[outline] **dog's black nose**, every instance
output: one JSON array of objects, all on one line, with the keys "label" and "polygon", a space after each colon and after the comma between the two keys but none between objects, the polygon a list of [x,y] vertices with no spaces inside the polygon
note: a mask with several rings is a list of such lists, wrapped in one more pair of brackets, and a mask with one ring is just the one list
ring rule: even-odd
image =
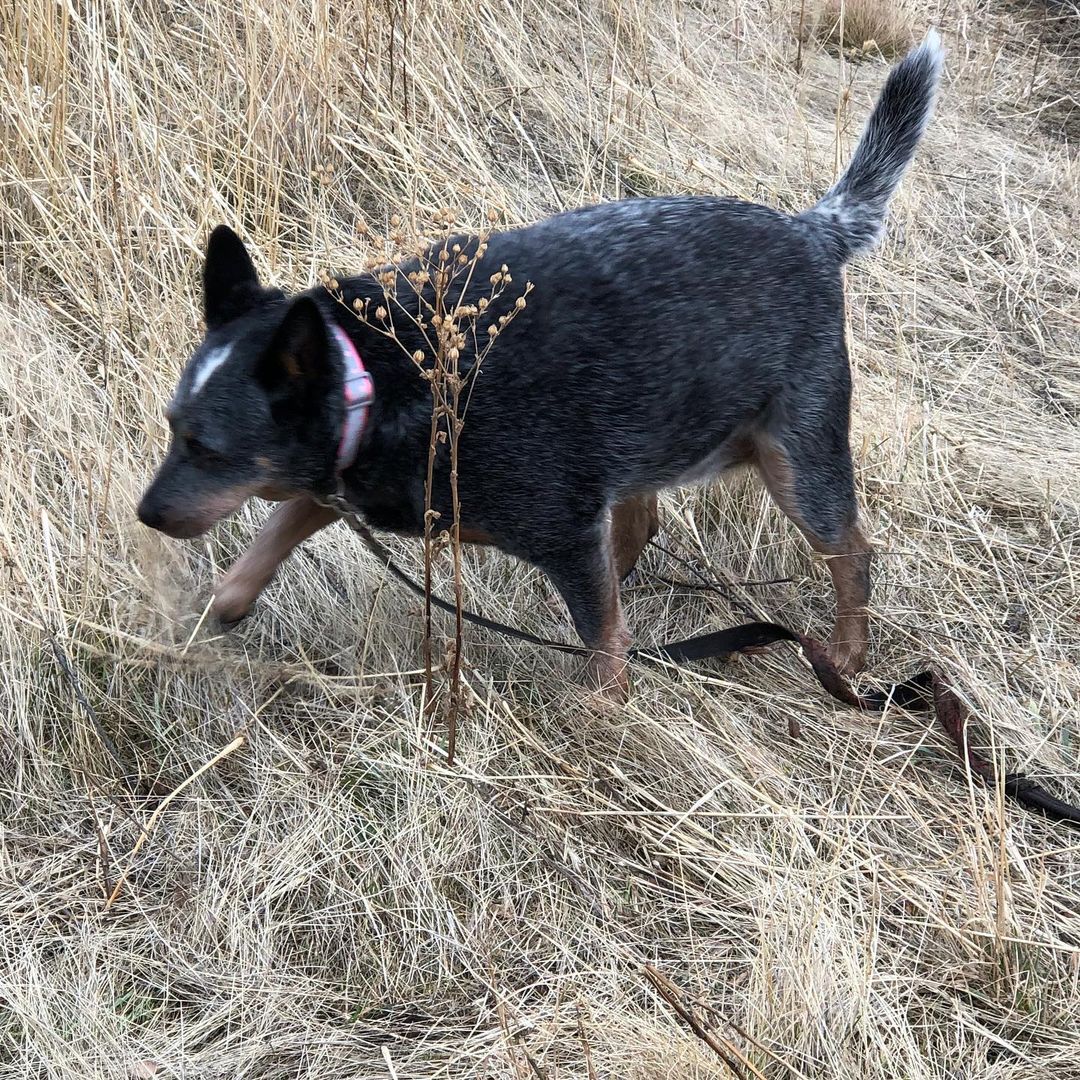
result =
[{"label": "dog's black nose", "polygon": [[164,526],[164,516],[156,501],[146,494],[140,502],[136,512],[141,523],[149,527],[161,531]]}]

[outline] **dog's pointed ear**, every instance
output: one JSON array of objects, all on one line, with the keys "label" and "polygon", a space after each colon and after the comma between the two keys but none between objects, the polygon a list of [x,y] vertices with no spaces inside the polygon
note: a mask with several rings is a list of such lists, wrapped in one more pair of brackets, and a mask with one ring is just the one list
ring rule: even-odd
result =
[{"label": "dog's pointed ear", "polygon": [[311,393],[323,393],[334,369],[327,323],[316,302],[309,297],[301,296],[292,302],[266,350],[256,365],[255,377],[266,390],[272,402],[306,401]]},{"label": "dog's pointed ear", "polygon": [[258,278],[253,262],[242,240],[227,225],[218,225],[208,239],[203,275],[204,297],[204,317],[208,327],[218,326],[242,314],[253,305],[258,290]]}]

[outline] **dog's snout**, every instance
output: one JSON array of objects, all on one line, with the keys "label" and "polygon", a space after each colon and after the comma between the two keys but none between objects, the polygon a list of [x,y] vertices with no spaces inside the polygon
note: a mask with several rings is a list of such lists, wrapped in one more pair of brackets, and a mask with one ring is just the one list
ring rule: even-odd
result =
[{"label": "dog's snout", "polygon": [[236,509],[250,493],[247,489],[226,489],[198,497],[178,498],[171,485],[164,487],[156,483],[147,489],[137,507],[137,517],[142,524],[176,539],[191,539],[202,535],[219,520]]},{"label": "dog's snout", "polygon": [[156,499],[148,492],[141,500],[137,509],[137,515],[140,522],[145,525],[156,530],[163,531],[165,524],[165,518],[161,508]]}]

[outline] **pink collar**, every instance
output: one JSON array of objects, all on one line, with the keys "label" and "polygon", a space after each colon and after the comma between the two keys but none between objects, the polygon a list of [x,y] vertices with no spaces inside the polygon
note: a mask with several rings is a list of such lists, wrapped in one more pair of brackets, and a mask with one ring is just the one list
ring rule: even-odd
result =
[{"label": "pink collar", "polygon": [[355,346],[349,336],[336,323],[332,329],[341,351],[344,374],[343,388],[345,407],[343,426],[337,455],[336,470],[339,474],[352,465],[356,458],[362,433],[367,420],[374,395],[373,381],[363,364]]}]

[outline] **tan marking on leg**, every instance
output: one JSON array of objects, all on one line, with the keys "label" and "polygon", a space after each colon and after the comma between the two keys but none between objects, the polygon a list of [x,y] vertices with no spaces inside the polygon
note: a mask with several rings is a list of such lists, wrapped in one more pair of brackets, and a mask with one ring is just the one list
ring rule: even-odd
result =
[{"label": "tan marking on leg", "polygon": [[656,494],[631,497],[615,506],[612,511],[612,542],[617,576],[621,580],[634,568],[646,544],[659,530],[659,520]]},{"label": "tan marking on leg", "polygon": [[212,613],[223,623],[235,622],[246,615],[260,593],[271,580],[281,564],[301,542],[339,517],[334,510],[321,506],[306,496],[298,496],[278,506],[245,552],[221,579],[214,591]]},{"label": "tan marking on leg", "polygon": [[832,658],[842,672],[850,675],[862,670],[865,665],[869,639],[868,605],[870,594],[871,548],[857,523],[852,523],[835,545],[825,545],[808,537],[815,550],[826,556],[836,596],[836,621],[829,640],[829,651]]},{"label": "tan marking on leg", "polygon": [[626,624],[619,596],[619,577],[616,571],[613,530],[609,528],[604,555],[607,571],[604,586],[604,612],[598,639],[586,643],[593,651],[588,664],[588,675],[591,683],[608,703],[619,703],[625,701],[629,693],[629,662],[627,656],[631,640],[631,636]]},{"label": "tan marking on leg", "polygon": [[587,676],[591,686],[610,702],[621,703],[628,697],[630,687],[628,651],[631,639],[616,594],[615,603],[617,609],[610,620],[606,622],[601,640],[593,646],[594,650],[587,665]]},{"label": "tan marking on leg", "polygon": [[826,542],[809,530],[797,509],[790,463],[785,453],[764,440],[759,446],[756,464],[773,498],[784,512],[796,525],[816,552],[826,557],[835,593],[836,619],[829,640],[829,654],[844,674],[855,674],[864,667],[869,643],[869,618],[871,548],[857,521],[850,522],[835,542]]}]

